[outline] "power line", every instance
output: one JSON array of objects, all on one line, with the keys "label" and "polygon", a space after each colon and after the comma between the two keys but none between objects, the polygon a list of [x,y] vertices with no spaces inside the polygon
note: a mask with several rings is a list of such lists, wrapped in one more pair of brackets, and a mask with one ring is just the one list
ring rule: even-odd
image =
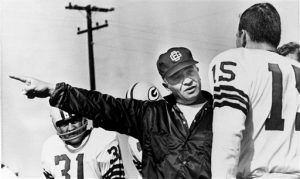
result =
[{"label": "power line", "polygon": [[106,19],[105,22],[105,23],[101,25],[97,24],[99,23],[97,22],[95,27],[92,27],[92,13],[93,11],[100,12],[107,12],[114,11],[114,8],[101,8],[96,6],[86,5],[88,6],[83,6],[73,5],[70,3],[65,7],[66,9],[73,10],[86,11],[87,27],[87,29],[82,30],[78,27],[77,32],[78,36],[79,34],[88,33],[88,44],[89,64],[90,82],[91,90],[95,90],[96,89],[95,78],[94,59],[93,44],[94,44],[93,39],[93,35],[92,31],[95,30],[102,29],[100,28],[108,27],[108,23]]}]

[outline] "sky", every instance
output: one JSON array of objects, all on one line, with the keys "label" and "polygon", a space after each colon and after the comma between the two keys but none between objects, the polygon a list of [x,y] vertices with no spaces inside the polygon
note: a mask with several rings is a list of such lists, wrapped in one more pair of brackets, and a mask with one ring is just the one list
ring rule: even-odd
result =
[{"label": "sky", "polygon": [[[77,35],[77,28],[86,29],[86,21],[85,12],[65,9],[69,2],[83,6],[90,5],[106,8],[115,7],[114,11],[106,13],[100,12],[92,13],[93,25],[97,22],[102,25],[107,19],[109,26],[93,32],[95,65],[96,90],[118,97],[124,97],[127,89],[134,83],[140,81],[151,82],[155,84],[163,94],[169,94],[161,85],[162,81],[156,69],[156,61],[159,55],[171,47],[182,46],[189,48],[192,52],[194,59],[198,61],[199,72],[202,80],[202,89],[208,90],[207,74],[208,66],[213,57],[225,50],[235,47],[235,34],[238,26],[239,14],[255,3],[266,1],[256,0],[241,1],[237,0],[116,0],[76,0],[71,1],[59,0],[0,0],[0,31],[1,99],[1,161],[6,164],[22,178],[37,178],[41,176],[40,154],[43,142],[50,136],[55,134],[49,115],[49,106],[48,99],[36,99],[30,100],[21,94],[22,84],[9,79],[7,75],[19,75],[30,76],[54,83],[59,82],[66,82],[81,88],[90,88],[88,59],[87,34]],[[280,45],[292,41],[299,42],[299,0],[270,0],[281,16],[282,26],[282,36]]]}]

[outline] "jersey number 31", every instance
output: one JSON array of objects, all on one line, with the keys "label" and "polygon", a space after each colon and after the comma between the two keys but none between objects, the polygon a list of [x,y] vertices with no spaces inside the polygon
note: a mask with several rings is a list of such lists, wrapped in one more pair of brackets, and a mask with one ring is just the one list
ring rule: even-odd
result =
[{"label": "jersey number 31", "polygon": [[[65,176],[66,179],[70,179],[71,177],[69,173],[68,172],[70,169],[70,165],[71,161],[67,155],[65,154],[61,154],[63,155],[59,155],[55,156],[55,165],[57,165],[61,162],[59,161],[65,161],[65,166],[63,170],[61,170],[62,176]],[[82,179],[84,178],[83,169],[83,160],[84,154],[78,154],[76,158],[77,162],[78,162],[77,173],[77,179]]]}]

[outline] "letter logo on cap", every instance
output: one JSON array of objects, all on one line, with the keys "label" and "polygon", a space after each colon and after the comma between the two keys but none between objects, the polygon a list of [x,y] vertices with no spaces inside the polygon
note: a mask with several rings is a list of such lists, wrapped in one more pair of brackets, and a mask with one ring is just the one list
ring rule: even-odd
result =
[{"label": "letter logo on cap", "polygon": [[170,55],[171,61],[176,62],[180,60],[182,56],[182,54],[178,51],[172,51]]}]

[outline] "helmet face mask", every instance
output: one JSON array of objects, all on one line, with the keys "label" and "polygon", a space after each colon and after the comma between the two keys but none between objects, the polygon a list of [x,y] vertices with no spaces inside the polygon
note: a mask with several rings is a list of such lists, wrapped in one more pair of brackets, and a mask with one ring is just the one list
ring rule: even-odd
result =
[{"label": "helmet face mask", "polygon": [[[73,120],[71,117],[69,120],[63,121],[64,125],[59,124],[59,120],[56,125],[57,125],[57,133],[62,140],[66,142],[73,143],[77,143],[73,141],[79,138],[84,135],[84,134],[86,130],[87,125],[87,121],[86,120],[82,118],[81,121],[73,121]],[[72,125],[73,127],[73,129],[71,130],[69,129],[69,125]]]},{"label": "helmet face mask", "polygon": [[52,119],[53,124],[57,132],[57,135],[67,144],[76,146],[81,144],[85,136],[84,134],[86,133],[87,129],[87,119],[83,117],[70,114],[64,111],[57,108],[52,108],[50,112],[50,115]]}]

